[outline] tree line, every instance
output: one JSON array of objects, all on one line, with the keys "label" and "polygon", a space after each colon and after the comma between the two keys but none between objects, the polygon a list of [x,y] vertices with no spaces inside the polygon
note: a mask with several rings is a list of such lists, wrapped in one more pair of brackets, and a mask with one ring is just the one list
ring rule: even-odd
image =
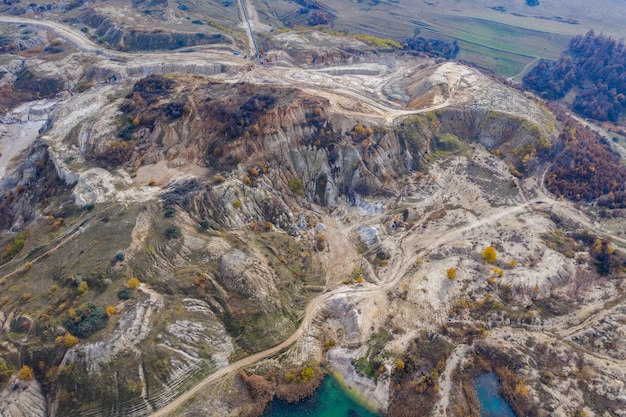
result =
[{"label": "tree line", "polygon": [[603,121],[608,120],[617,122],[621,112],[626,109],[626,46],[612,37],[601,34],[597,36],[593,30],[584,35],[579,35],[572,39],[567,50],[558,61],[549,61],[543,60],[524,77],[524,86],[536,92],[544,98],[552,100],[562,99],[570,90],[575,89],[576,95],[572,105],[575,110],[584,116]]},{"label": "tree line", "polygon": [[577,121],[565,114],[555,106],[550,106],[552,110],[563,124],[562,130],[549,153],[548,157],[553,157],[551,165],[545,179],[545,183],[549,190],[557,195],[576,201],[597,202],[611,208],[625,208],[626,200],[621,198],[625,193],[626,169],[621,163],[619,155],[612,152],[607,142],[590,129],[582,126]]},{"label": "tree line", "polygon": [[413,37],[411,38],[407,38],[403,43],[403,49],[409,53],[422,52],[432,55],[439,56],[448,59],[454,59],[457,55],[459,51],[458,43],[456,39],[452,42],[448,42],[440,39],[432,39],[421,37]]}]

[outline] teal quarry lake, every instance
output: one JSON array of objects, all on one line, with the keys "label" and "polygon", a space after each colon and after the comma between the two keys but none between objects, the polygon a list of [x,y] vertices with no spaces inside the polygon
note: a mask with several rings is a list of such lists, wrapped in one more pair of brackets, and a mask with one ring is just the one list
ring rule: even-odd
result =
[{"label": "teal quarry lake", "polygon": [[299,403],[291,404],[275,399],[268,405],[265,412],[261,417],[381,417],[381,415],[372,411],[361,404],[350,395],[336,378],[329,374],[324,380],[314,395],[306,399]]},{"label": "teal quarry lake", "polygon": [[[313,396],[295,404],[291,404],[275,399],[269,403],[262,417],[381,417],[381,414],[374,412],[355,399],[333,374],[327,376]],[[517,417],[508,403],[499,392],[500,382],[494,373],[483,373],[475,378],[474,382],[477,395],[480,405],[480,417]]]},{"label": "teal quarry lake", "polygon": [[480,413],[481,417],[516,417],[516,416],[509,404],[501,395],[499,391],[500,383],[496,375],[492,373],[484,373],[477,376],[475,380],[475,388],[480,406]]}]

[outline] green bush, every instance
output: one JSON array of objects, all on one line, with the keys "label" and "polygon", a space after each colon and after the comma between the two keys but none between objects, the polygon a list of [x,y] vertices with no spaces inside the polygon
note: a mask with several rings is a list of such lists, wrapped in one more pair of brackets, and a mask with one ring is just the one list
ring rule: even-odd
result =
[{"label": "green bush", "polygon": [[0,380],[2,380],[8,378],[14,371],[11,367],[4,359],[0,358]]},{"label": "green bush", "polygon": [[303,196],[305,192],[304,191],[303,183],[302,179],[298,178],[294,178],[289,181],[289,187],[291,191],[298,195]]},{"label": "green bush", "polygon": [[133,292],[131,289],[124,287],[117,292],[118,299],[123,300],[133,299]]},{"label": "green bush", "polygon": [[92,301],[89,301],[82,304],[76,311],[75,317],[68,317],[64,320],[63,324],[69,333],[82,339],[88,337],[107,326],[108,316],[104,307]]},{"label": "green bush", "polygon": [[211,226],[211,221],[209,218],[205,217],[199,223],[202,230],[208,230]]},{"label": "green bush", "polygon": [[303,382],[307,382],[312,379],[315,378],[315,372],[313,368],[311,367],[306,367],[301,371],[300,375],[301,379]]},{"label": "green bush", "polygon": [[5,252],[5,256],[10,258],[14,257],[17,253],[19,253],[24,246],[26,238],[26,234],[24,232],[20,232],[15,238],[11,245],[7,248]]},{"label": "green bush", "polygon": [[176,211],[177,210],[173,207],[167,207],[164,212],[164,217],[169,218],[173,217],[175,215]]},{"label": "green bush", "polygon": [[165,231],[165,236],[168,240],[171,239],[177,239],[181,237],[182,233],[180,227],[173,225],[168,227]]}]

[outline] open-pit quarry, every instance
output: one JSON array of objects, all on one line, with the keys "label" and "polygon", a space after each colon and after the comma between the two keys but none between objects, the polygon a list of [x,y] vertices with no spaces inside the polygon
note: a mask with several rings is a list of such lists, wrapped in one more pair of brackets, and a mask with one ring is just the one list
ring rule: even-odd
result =
[{"label": "open-pit quarry", "polygon": [[[251,47],[241,55],[222,43],[164,52],[124,52],[105,48],[74,27],[58,21],[0,16],[3,34],[28,30],[33,43],[18,54],[0,54],[0,87],[5,92],[0,119],[0,247],[5,248],[0,273],[0,417],[42,416],[259,416],[273,396],[293,401],[312,392],[328,366],[385,415],[479,416],[472,380],[483,371],[497,374],[505,397],[519,416],[626,416],[626,390],[623,225],[600,218],[597,208],[557,197],[544,184],[565,123],[540,101],[470,67],[451,61],[376,51],[355,39],[310,31],[271,32],[255,19],[252,4],[241,2],[249,10],[248,37],[260,30],[273,41],[260,62]],[[53,43],[58,52],[45,51]],[[25,364],[33,374],[21,373]]]}]

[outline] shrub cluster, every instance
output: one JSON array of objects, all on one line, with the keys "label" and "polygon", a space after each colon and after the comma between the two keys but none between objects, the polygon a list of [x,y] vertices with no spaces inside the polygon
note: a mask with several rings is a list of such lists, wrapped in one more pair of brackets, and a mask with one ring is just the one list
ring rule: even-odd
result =
[{"label": "shrub cluster", "polygon": [[72,314],[64,320],[63,325],[71,334],[82,339],[87,337],[106,327],[108,320],[108,316],[103,306],[91,301],[87,301],[74,311],[74,314]]}]

